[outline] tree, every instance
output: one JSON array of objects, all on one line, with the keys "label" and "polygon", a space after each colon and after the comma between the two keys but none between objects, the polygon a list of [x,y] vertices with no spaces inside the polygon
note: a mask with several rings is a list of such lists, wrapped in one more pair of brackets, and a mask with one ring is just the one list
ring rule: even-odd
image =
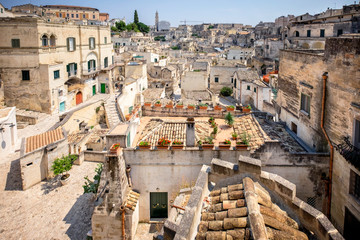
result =
[{"label": "tree", "polygon": [[232,115],[229,111],[228,113],[225,117],[225,122],[230,126],[232,126],[234,122],[234,120]]},{"label": "tree", "polygon": [[141,22],[137,23],[138,28],[140,32],[144,33],[148,33],[150,30],[150,28],[145,24]]},{"label": "tree", "polygon": [[139,20],[137,10],[135,10],[134,15],[134,23],[137,24],[139,23]]},{"label": "tree", "polygon": [[130,32],[131,31],[139,32],[138,26],[134,23],[128,23],[130,24],[126,25],[126,30]]},{"label": "tree", "polygon": [[119,21],[121,22],[116,22],[116,27],[120,32],[121,30],[121,32],[126,30],[126,25],[124,21]]},{"label": "tree", "polygon": [[119,30],[114,26],[112,26],[111,29],[111,31],[116,32]]},{"label": "tree", "polygon": [[224,96],[231,96],[233,94],[233,90],[231,88],[227,87],[223,87],[220,92],[221,95]]}]

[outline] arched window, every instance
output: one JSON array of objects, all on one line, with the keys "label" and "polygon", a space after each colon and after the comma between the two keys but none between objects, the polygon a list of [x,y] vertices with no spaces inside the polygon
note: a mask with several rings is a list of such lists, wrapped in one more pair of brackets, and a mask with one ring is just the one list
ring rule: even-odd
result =
[{"label": "arched window", "polygon": [[298,31],[295,31],[294,34],[295,37],[299,37],[300,35]]},{"label": "arched window", "polygon": [[54,35],[51,35],[50,40],[50,46],[53,46],[51,47],[56,46],[56,39]]},{"label": "arched window", "polygon": [[42,39],[42,45],[43,47],[47,47],[48,45],[48,37],[45,35],[43,35],[41,39]]}]

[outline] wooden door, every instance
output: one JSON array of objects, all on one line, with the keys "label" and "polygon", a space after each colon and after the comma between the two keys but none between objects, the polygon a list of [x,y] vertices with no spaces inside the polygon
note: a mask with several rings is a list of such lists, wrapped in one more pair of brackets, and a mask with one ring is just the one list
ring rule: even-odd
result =
[{"label": "wooden door", "polygon": [[76,105],[77,105],[83,102],[82,92],[78,92],[76,95]]},{"label": "wooden door", "polygon": [[101,93],[106,93],[106,85],[102,83],[101,86]]},{"label": "wooden door", "polygon": [[157,192],[155,193],[150,193],[150,218],[167,218],[168,216],[168,200],[167,202],[168,195],[167,197],[168,193],[166,192]]}]

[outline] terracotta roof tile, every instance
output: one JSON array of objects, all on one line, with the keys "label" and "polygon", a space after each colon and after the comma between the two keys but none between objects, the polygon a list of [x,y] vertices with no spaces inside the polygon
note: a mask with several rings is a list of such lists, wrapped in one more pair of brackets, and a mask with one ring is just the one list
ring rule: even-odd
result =
[{"label": "terracotta roof tile", "polygon": [[25,153],[28,153],[45,146],[65,138],[64,137],[61,127],[57,128],[57,129],[40,134],[36,135],[26,138],[26,149]]},{"label": "terracotta roof tile", "polygon": [[136,206],[138,202],[138,200],[140,196],[140,194],[132,190],[130,190],[130,193],[129,191],[126,203],[126,207],[131,210],[135,210]]}]

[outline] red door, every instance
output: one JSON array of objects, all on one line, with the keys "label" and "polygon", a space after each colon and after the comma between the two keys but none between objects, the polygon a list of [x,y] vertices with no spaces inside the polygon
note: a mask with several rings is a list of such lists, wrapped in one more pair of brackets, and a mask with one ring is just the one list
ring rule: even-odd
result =
[{"label": "red door", "polygon": [[76,105],[77,105],[83,102],[82,93],[83,92],[78,92],[76,95]]}]

